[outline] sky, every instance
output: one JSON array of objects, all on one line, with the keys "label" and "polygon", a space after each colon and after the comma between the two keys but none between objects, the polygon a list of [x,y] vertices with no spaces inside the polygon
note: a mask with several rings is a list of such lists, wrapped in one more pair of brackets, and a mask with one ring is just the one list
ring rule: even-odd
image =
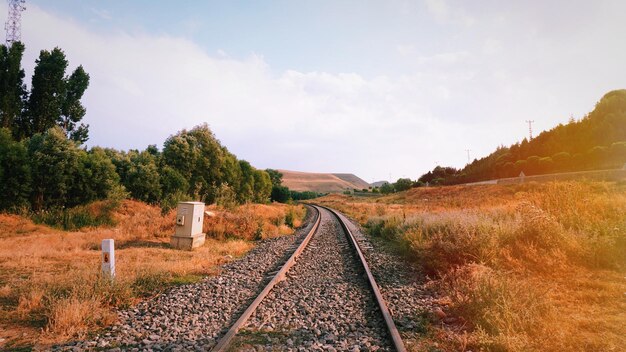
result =
[{"label": "sky", "polygon": [[[23,62],[29,82],[40,49],[63,48],[72,69],[82,64],[92,79],[83,100],[88,113],[83,120],[91,126],[87,145],[141,150],[154,143],[160,148],[168,136],[205,122],[232,153],[260,168],[276,168],[302,171],[354,173],[369,182],[407,177],[414,179],[437,165],[464,167],[469,149],[471,159],[486,156],[501,145],[509,145],[529,136],[527,120],[534,120],[534,134],[590,112],[598,100],[610,90],[626,88],[625,0],[499,1],[494,0],[268,1],[28,0],[22,16],[22,40],[27,47]],[[6,3],[1,4],[0,12],[6,15]]]}]

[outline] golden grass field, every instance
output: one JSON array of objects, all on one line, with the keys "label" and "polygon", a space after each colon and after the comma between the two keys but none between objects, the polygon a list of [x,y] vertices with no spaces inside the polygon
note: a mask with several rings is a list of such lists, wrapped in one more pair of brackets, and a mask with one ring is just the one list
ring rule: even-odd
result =
[{"label": "golden grass field", "polygon": [[446,314],[457,319],[455,323],[445,325],[433,318],[428,332],[422,336],[425,346],[437,346],[434,350],[453,351],[626,351],[626,183],[559,182],[544,184],[462,186],[419,188],[383,197],[367,198],[333,195],[322,198],[320,203],[339,209],[359,221],[372,236],[388,243],[428,276],[427,286],[434,288]]},{"label": "golden grass field", "polygon": [[[218,271],[218,265],[244,254],[254,246],[252,239],[292,234],[304,218],[304,207],[279,204],[263,205],[254,204],[240,206],[228,211],[211,206],[206,208],[215,212],[215,217],[205,218],[204,228],[207,233],[207,243],[191,252],[171,249],[168,244],[170,235],[174,232],[175,210],[163,216],[160,208],[129,200],[120,203],[113,212],[115,225],[110,227],[86,228],[73,232],[67,232],[35,224],[28,218],[16,215],[0,214],[0,332],[4,342],[0,343],[0,350],[21,347],[45,348],[51,344],[82,337],[90,332],[113,323],[117,319],[113,309],[127,307],[172,285],[195,282]],[[106,238],[115,238],[117,279],[114,284],[100,277],[100,242]],[[97,214],[106,205],[104,201],[87,206],[89,211]]]}]

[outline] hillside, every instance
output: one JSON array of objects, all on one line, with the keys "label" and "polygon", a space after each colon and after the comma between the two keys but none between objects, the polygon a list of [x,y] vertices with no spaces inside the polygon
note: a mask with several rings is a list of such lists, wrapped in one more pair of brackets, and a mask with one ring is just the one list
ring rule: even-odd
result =
[{"label": "hillside", "polygon": [[341,173],[334,173],[333,175],[341,179],[342,180],[357,186],[353,188],[361,189],[366,188],[366,189],[370,187],[370,184],[353,174]]},{"label": "hillside", "polygon": [[453,184],[486,180],[505,177],[515,177],[523,171],[525,175],[532,175],[564,172],[621,168],[626,161],[626,89],[608,92],[596,105],[594,110],[580,120],[571,119],[568,124],[560,124],[548,131],[544,131],[530,141],[526,139],[509,147],[500,147],[488,156],[474,161],[460,170],[438,167],[419,178],[420,181],[438,184]]},{"label": "hillside", "polygon": [[339,173],[335,174],[329,173],[314,173],[284,170],[277,170],[283,174],[282,180],[282,184],[292,190],[299,191],[310,191],[322,193],[328,193],[341,192],[347,190],[369,188],[369,184],[355,175],[346,173]]},{"label": "hillside", "polygon": [[370,186],[375,187],[380,187],[387,183],[391,183],[388,181],[378,181],[371,183]]}]

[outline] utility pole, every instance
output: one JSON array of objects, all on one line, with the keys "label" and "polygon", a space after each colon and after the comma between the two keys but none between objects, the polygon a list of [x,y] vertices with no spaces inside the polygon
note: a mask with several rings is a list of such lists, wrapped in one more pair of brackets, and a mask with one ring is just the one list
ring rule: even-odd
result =
[{"label": "utility pole", "polygon": [[10,47],[13,42],[21,41],[21,12],[26,9],[25,5],[25,0],[8,0],[8,17],[5,23],[6,37],[6,41],[7,47]]},{"label": "utility pole", "polygon": [[532,135],[532,123],[536,122],[533,120],[526,120],[527,124],[528,122],[529,128],[529,141],[532,140],[533,136]]},{"label": "utility pole", "polygon": [[470,164],[470,154],[471,150],[469,149],[465,149],[465,150],[467,153],[467,164]]}]

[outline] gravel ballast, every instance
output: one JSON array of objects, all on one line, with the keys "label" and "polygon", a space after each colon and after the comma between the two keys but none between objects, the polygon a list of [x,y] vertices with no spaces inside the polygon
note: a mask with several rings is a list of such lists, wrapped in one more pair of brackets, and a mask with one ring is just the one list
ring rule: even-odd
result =
[{"label": "gravel ballast", "polygon": [[278,284],[269,294],[257,309],[233,344],[236,350],[292,350],[308,351],[312,350],[347,351],[384,351],[391,350],[391,343],[382,317],[355,251],[350,245],[344,232],[334,216],[323,208],[320,228],[288,274],[286,279]]},{"label": "gravel ballast", "polygon": [[426,326],[432,319],[432,312],[440,308],[435,293],[427,287],[425,277],[416,267],[416,263],[408,263],[405,258],[384,246],[384,240],[370,241],[370,236],[366,235],[357,222],[340,213],[339,215],[355,237],[360,246],[390,311],[397,328],[400,332],[406,347],[410,350],[423,350],[418,345],[426,331]]},{"label": "gravel ballast", "polygon": [[[279,282],[263,301],[234,339],[230,351],[389,351],[393,350],[384,322],[357,256],[336,218],[329,211],[321,209],[321,226],[283,281]],[[222,266],[218,276],[208,278],[199,283],[177,287],[144,302],[129,310],[119,312],[119,323],[88,340],[55,347],[56,350],[92,350],[169,351],[210,350],[225,333],[293,252],[312,227],[316,211],[307,209],[306,225],[297,231],[295,235],[260,241],[256,247],[243,257]],[[339,214],[359,243],[407,348],[418,348],[420,339],[424,333],[424,315],[437,307],[432,293],[425,289],[423,276],[399,256],[388,250],[381,241],[370,241],[355,222]]]},{"label": "gravel ballast", "polygon": [[316,212],[307,208],[307,215],[302,228],[298,229],[295,235],[281,237],[259,241],[258,245],[243,257],[222,266],[218,276],[210,277],[198,283],[175,287],[130,309],[118,312],[119,322],[90,340],[73,342],[63,346],[55,346],[55,350],[69,351],[90,349],[109,350],[123,349],[132,351],[149,350],[187,351],[192,350],[206,350],[215,345],[217,337],[226,331],[271,278],[270,274],[279,269],[312,227]]}]

